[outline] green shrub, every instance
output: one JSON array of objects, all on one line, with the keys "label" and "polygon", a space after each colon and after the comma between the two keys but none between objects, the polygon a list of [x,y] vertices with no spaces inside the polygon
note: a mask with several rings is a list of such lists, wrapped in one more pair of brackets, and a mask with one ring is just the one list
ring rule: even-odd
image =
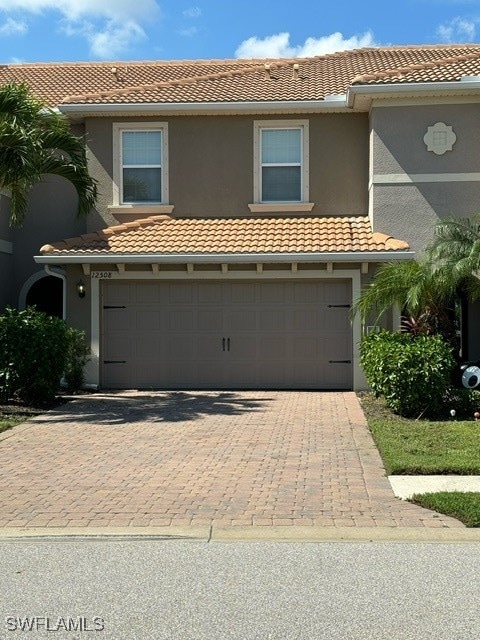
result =
[{"label": "green shrub", "polygon": [[0,395],[4,401],[16,396],[28,404],[39,404],[51,402],[55,397],[59,387],[59,383],[66,366],[68,346],[67,327],[64,321],[31,308],[21,311],[8,307],[4,314],[0,316]]},{"label": "green shrub", "polygon": [[67,360],[64,375],[67,388],[72,391],[80,389],[84,382],[84,367],[90,354],[90,350],[85,341],[85,332],[71,327],[67,329],[68,350],[67,351]]},{"label": "green shrub", "polygon": [[435,417],[444,413],[444,404],[447,390],[450,386],[455,364],[451,349],[440,336],[414,335],[404,333],[384,331],[377,334],[371,334],[363,338],[360,345],[360,361],[371,389],[376,396],[383,396],[391,410],[405,417]]}]

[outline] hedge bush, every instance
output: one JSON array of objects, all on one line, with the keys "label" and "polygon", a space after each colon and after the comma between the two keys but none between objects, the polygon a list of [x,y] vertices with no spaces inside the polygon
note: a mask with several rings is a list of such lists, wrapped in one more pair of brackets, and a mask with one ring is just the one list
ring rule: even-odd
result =
[{"label": "hedge bush", "polygon": [[83,337],[83,333],[67,327],[65,321],[38,311],[31,307],[23,311],[7,308],[4,314],[0,316],[0,399],[4,402],[16,397],[28,404],[35,405],[52,402],[58,392],[62,376],[69,371],[75,371],[76,380],[78,380],[79,345]]},{"label": "hedge bush", "polygon": [[67,328],[67,341],[68,345],[67,352],[67,360],[64,373],[64,376],[67,388],[72,391],[81,388],[85,381],[84,374],[84,367],[90,354],[90,350],[86,343],[85,336],[85,332],[71,327]]},{"label": "hedge bush", "polygon": [[440,336],[414,335],[406,333],[383,331],[376,334],[370,334],[362,339],[360,346],[360,361],[371,389],[376,396],[383,396],[391,410],[405,417],[437,417],[444,414],[447,390],[451,388],[451,381],[455,366],[455,362],[451,348]]}]

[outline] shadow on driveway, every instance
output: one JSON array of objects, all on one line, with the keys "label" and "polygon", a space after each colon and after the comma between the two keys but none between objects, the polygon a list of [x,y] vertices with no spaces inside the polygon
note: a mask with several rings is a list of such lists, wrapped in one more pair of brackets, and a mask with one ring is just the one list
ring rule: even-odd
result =
[{"label": "shadow on driveway", "polygon": [[156,392],[131,391],[115,393],[104,393],[78,398],[44,415],[49,422],[64,422],[68,413],[77,422],[117,425],[131,423],[149,422],[151,423],[192,421],[207,416],[224,415],[234,416],[254,411],[263,411],[274,398],[256,397],[253,391],[250,398],[248,392],[237,393],[229,391],[221,392],[208,392],[160,391]]}]

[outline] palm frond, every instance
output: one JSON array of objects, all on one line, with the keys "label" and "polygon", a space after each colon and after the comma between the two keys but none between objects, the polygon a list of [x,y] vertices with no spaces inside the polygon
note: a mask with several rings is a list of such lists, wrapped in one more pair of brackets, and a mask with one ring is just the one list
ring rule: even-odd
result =
[{"label": "palm frond", "polygon": [[43,176],[50,173],[64,177],[72,183],[78,195],[78,205],[77,212],[79,216],[86,215],[95,204],[97,196],[97,183],[88,173],[84,140],[71,132],[68,121],[60,114],[44,106],[30,91],[26,85],[7,84],[0,87],[0,187],[10,191],[12,198],[10,220],[11,226],[21,224],[28,209],[28,193],[31,187],[40,182]]}]

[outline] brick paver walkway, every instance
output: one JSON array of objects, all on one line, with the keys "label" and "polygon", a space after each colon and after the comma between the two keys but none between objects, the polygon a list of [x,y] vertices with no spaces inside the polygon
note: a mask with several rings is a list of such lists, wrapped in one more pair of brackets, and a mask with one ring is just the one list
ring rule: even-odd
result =
[{"label": "brick paver walkway", "polygon": [[0,527],[158,526],[171,525],[290,525],[410,527],[463,527],[458,521],[395,499],[354,393],[288,392],[253,391],[247,392],[130,392],[84,396],[0,436]]}]

